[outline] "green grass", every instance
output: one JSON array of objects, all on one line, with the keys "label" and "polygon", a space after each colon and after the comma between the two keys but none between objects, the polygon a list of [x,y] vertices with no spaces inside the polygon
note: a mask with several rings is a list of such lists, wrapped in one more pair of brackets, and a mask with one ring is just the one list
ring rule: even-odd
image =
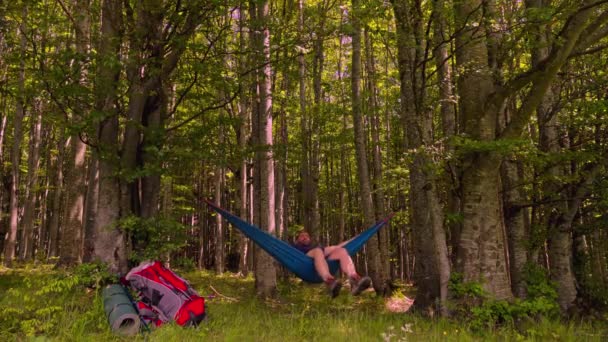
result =
[{"label": "green grass", "polygon": [[115,336],[110,330],[105,317],[99,292],[81,285],[84,281],[78,273],[54,270],[49,265],[8,270],[0,268],[0,341],[141,341],[180,342],[202,340],[219,341],[453,341],[604,341],[608,339],[607,322],[576,322],[562,323],[541,320],[524,328],[502,327],[481,332],[471,332],[465,324],[455,320],[429,319],[410,313],[390,313],[384,307],[384,301],[368,291],[357,297],[351,297],[345,288],[339,297],[333,300],[328,297],[323,286],[306,284],[293,280],[279,284],[277,299],[263,301],[254,297],[254,278],[241,278],[229,274],[217,276],[208,272],[178,272],[191,282],[200,293],[206,296],[214,294],[212,287],[224,296],[236,299],[229,300],[218,295],[207,300],[208,320],[197,328],[184,328],[170,324],[133,338]]}]

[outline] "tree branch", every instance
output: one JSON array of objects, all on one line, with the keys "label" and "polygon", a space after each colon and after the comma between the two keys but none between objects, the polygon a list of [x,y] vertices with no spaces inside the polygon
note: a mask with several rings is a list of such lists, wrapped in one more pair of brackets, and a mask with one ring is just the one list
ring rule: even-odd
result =
[{"label": "tree branch", "polygon": [[166,129],[166,132],[169,132],[181,127],[201,116],[207,112],[212,110],[219,109],[224,107],[234,100],[238,95],[240,92],[240,84],[238,88],[231,97],[223,102],[217,105],[211,106],[204,108],[197,114],[185,120],[180,123]]},{"label": "tree branch", "polygon": [[592,45],[608,35],[608,26],[605,25],[608,20],[608,11],[604,11],[601,15],[596,18],[585,30],[581,35],[582,37],[575,47],[574,52],[572,56],[577,56],[581,54],[581,52],[587,49]]},{"label": "tree branch", "polygon": [[520,135],[523,128],[527,123],[531,114],[541,102],[546,91],[555,77],[558,71],[566,61],[573,50],[582,33],[588,26],[587,22],[592,13],[592,7],[587,6],[587,10],[579,10],[573,15],[569,17],[558,37],[553,44],[550,55],[543,61],[523,76],[518,78],[515,82],[510,82],[492,97],[490,104],[498,108],[502,101],[528,83],[532,82],[532,88],[525,97],[521,106],[511,121],[500,135],[500,138],[514,138]]}]

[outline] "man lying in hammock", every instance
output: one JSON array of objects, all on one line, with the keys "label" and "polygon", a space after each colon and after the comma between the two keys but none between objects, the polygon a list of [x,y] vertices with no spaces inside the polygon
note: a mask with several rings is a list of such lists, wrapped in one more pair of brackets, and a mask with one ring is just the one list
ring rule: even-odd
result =
[{"label": "man lying in hammock", "polygon": [[338,295],[342,286],[341,282],[333,277],[330,273],[326,258],[332,260],[339,260],[340,268],[344,274],[348,275],[351,288],[351,294],[357,296],[371,285],[371,279],[367,276],[361,277],[357,272],[350,256],[343,246],[346,242],[332,246],[323,246],[313,243],[309,233],[305,231],[301,231],[296,235],[296,239],[293,246],[302,252],[313,258],[316,271],[326,284],[328,288],[330,296],[334,299]]}]

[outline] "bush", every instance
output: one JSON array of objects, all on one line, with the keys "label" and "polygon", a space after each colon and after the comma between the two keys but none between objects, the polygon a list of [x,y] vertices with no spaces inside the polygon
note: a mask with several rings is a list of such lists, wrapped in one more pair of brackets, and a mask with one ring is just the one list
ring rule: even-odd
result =
[{"label": "bush", "polygon": [[453,299],[451,304],[452,312],[469,323],[472,329],[476,331],[506,325],[512,327],[514,323],[520,321],[537,320],[543,318],[554,318],[558,316],[560,311],[556,301],[557,297],[555,286],[549,279],[545,270],[535,265],[527,265],[524,274],[528,292],[528,296],[525,300],[515,299],[510,302],[503,300],[493,300],[483,289],[482,284],[475,282],[463,282],[463,276],[458,273],[453,273],[448,286]]}]

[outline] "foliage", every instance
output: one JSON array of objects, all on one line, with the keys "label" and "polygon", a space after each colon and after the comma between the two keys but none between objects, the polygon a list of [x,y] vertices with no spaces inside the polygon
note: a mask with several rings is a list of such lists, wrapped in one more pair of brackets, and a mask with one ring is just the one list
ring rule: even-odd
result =
[{"label": "foliage", "polygon": [[[3,276],[0,285],[2,295],[0,299],[0,340],[10,340],[9,336],[14,335],[34,336],[42,334],[54,335],[59,332],[60,327],[74,316],[78,316],[74,323],[80,322],[80,313],[90,320],[82,324],[90,325],[92,316],[85,313],[89,309],[90,303],[96,299],[96,291],[91,286],[100,289],[102,283],[116,281],[101,264],[85,264],[69,272],[51,270],[49,266],[41,268],[18,270],[13,271]],[[13,282],[9,280],[15,278],[19,280]]]},{"label": "foliage", "polygon": [[448,288],[451,294],[456,298],[472,297],[473,298],[484,298],[486,295],[481,284],[473,282],[464,282],[464,277],[462,273],[452,272],[449,282]]},{"label": "foliage", "polygon": [[135,216],[129,216],[119,221],[119,226],[128,232],[134,247],[130,255],[131,261],[135,263],[145,260],[151,260],[162,259],[170,253],[178,250],[186,246],[188,237],[186,227],[173,219],[161,216],[150,218],[143,218]]},{"label": "foliage", "polygon": [[524,278],[526,285],[528,298],[546,298],[552,300],[556,300],[558,296],[557,297],[556,285],[550,281],[546,270],[537,265],[529,262],[525,267],[524,272]]},{"label": "foliage", "polygon": [[492,299],[483,288],[482,284],[475,282],[464,282],[462,274],[458,273],[453,273],[450,279],[449,288],[450,292],[453,297],[451,305],[454,313],[468,322],[473,331],[481,331],[501,326],[514,327],[517,322],[523,321],[538,320],[542,318],[556,319],[560,312],[559,307],[556,301],[557,295],[554,284],[548,280],[548,275],[543,269],[535,265],[528,264],[524,274],[528,292],[528,296],[525,300],[515,299],[511,301]]}]

